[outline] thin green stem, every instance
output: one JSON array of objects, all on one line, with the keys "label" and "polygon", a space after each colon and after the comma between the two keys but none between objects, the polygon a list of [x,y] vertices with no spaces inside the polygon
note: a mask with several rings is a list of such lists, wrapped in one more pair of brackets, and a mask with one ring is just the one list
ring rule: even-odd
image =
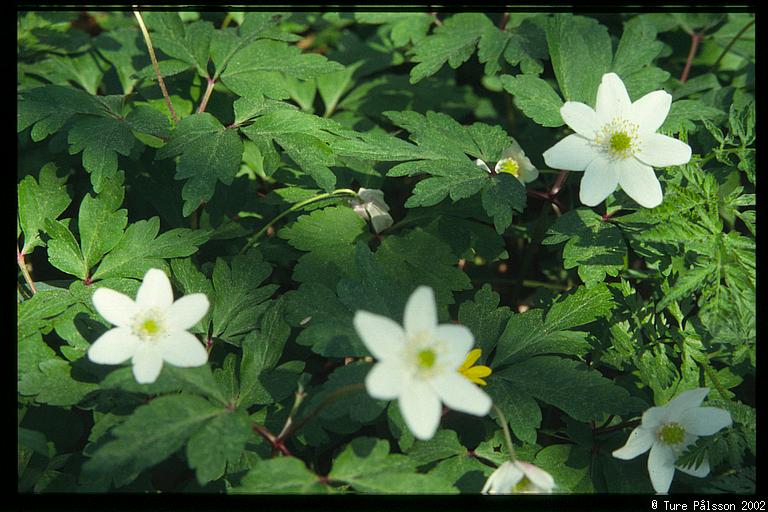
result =
[{"label": "thin green stem", "polygon": [[356,383],[339,388],[332,393],[316,407],[299,421],[288,427],[276,440],[278,442],[282,444],[283,441],[295,432],[299,430],[307,423],[315,417],[326,407],[340,398],[347,395],[363,390],[366,386],[362,383]]},{"label": "thin green stem", "polygon": [[755,23],[755,18],[754,18],[746,24],[734,37],[724,49],[718,58],[715,62],[711,67],[710,70],[715,70],[725,56],[738,39]]},{"label": "thin green stem", "polygon": [[295,394],[295,398],[293,406],[285,423],[283,428],[276,438],[279,440],[283,440],[292,427],[293,423],[293,419],[301,404],[306,396],[303,387],[300,383],[298,388]]},{"label": "thin green stem", "polygon": [[[500,283],[513,284],[518,284],[523,287],[532,289],[539,288],[544,288],[561,292],[568,291],[571,287],[564,285],[534,280],[520,279],[500,277],[492,277],[487,279],[483,277],[482,282],[488,282],[488,281]],[[480,282],[480,279],[475,280]]]},{"label": "thin green stem", "polygon": [[230,23],[234,19],[231,13],[228,13],[223,20],[220,28],[223,29],[227,28]]},{"label": "thin green stem", "polygon": [[33,295],[36,293],[36,289],[35,284],[25,262],[25,256],[19,249],[17,243],[17,263]]},{"label": "thin green stem", "polygon": [[275,217],[252,236],[240,251],[241,254],[245,252],[249,247],[253,246],[264,233],[273,225],[278,221],[287,215],[303,208],[309,205],[319,201],[335,197],[341,197],[345,196],[354,197],[358,197],[357,193],[350,189],[338,189],[328,193],[320,194],[318,195],[295,204]]},{"label": "thin green stem", "polygon": [[158,82],[174,123],[178,123],[178,118],[172,105],[172,103],[160,71],[158,63],[149,33],[145,25],[140,12],[137,8],[139,6],[134,6],[134,14],[137,20],[147,46],[152,64],[158,80]]},{"label": "thin green stem", "polygon": [[509,429],[508,423],[506,418],[502,411],[494,404],[492,406],[494,410],[501,420],[502,427],[507,447],[511,460],[514,461],[517,459],[516,454]]}]

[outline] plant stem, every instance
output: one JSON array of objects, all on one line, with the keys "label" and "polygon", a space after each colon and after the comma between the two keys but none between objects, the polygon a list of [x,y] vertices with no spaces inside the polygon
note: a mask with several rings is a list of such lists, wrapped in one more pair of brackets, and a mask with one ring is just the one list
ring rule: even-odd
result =
[{"label": "plant stem", "polygon": [[725,56],[738,39],[756,22],[754,18],[746,24],[734,37],[724,49],[715,62],[711,67],[710,70],[714,70],[719,65],[721,61]]},{"label": "plant stem", "polygon": [[223,29],[227,28],[233,19],[232,13],[228,13],[223,20],[220,28]]},{"label": "plant stem", "polygon": [[197,111],[199,113],[204,112],[207,106],[207,104],[212,93],[216,82],[213,78],[207,77],[207,87],[204,94],[203,98]]},{"label": "plant stem", "polygon": [[362,382],[341,387],[333,392],[307,415],[297,422],[288,427],[276,440],[281,443],[295,432],[299,430],[307,423],[316,416],[326,407],[338,399],[349,394],[357,392],[364,389],[365,386]]},{"label": "plant stem", "polygon": [[602,429],[596,429],[595,432],[596,435],[599,435],[626,428],[630,427],[633,428],[637,426],[642,422],[639,418],[634,420],[626,421],[616,425]]},{"label": "plant stem", "polygon": [[569,174],[569,170],[561,170],[558,175],[549,193],[553,197],[559,194]]},{"label": "plant stem", "polygon": [[24,278],[28,285],[33,295],[36,293],[36,288],[34,282],[25,262],[25,256],[19,249],[17,243],[17,263],[22,272]]},{"label": "plant stem", "polygon": [[147,46],[152,64],[158,80],[158,82],[174,123],[178,123],[178,118],[173,107],[161,73],[149,33],[148,32],[140,12],[137,8],[139,6],[134,6],[134,14],[137,20]]},{"label": "plant stem", "polygon": [[505,29],[510,17],[510,13],[508,12],[504,12],[502,17],[499,23],[498,28],[501,30],[505,30]]},{"label": "plant stem", "polygon": [[691,45],[684,69],[679,80],[683,83],[687,81],[691,66],[700,42],[703,36],[699,33],[695,32],[691,35]]},{"label": "plant stem", "polygon": [[240,253],[244,253],[247,249],[255,244],[258,240],[271,226],[284,217],[289,214],[313,203],[318,201],[335,197],[349,196],[352,197],[358,197],[357,193],[350,189],[337,189],[332,192],[321,194],[297,203],[292,206],[278,215],[251,237],[241,250]]},{"label": "plant stem", "polygon": [[293,424],[293,419],[298,409],[306,395],[302,386],[299,383],[299,389],[296,391],[294,403],[290,413],[283,428],[277,437],[281,440],[285,438],[286,434],[290,431],[291,427]]},{"label": "plant stem", "polygon": [[494,404],[492,406],[497,415],[500,417],[505,440],[510,457],[512,461],[516,461],[516,455],[512,441],[511,436],[509,429],[508,423],[505,416],[501,410]]}]

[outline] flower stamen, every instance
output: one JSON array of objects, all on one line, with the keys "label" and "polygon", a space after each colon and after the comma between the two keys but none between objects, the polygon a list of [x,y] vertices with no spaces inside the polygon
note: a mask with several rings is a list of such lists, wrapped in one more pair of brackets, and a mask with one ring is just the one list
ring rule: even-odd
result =
[{"label": "flower stamen", "polygon": [[658,429],[657,434],[658,439],[669,445],[677,445],[683,442],[685,435],[685,430],[683,426],[677,423],[668,423],[663,425]]}]

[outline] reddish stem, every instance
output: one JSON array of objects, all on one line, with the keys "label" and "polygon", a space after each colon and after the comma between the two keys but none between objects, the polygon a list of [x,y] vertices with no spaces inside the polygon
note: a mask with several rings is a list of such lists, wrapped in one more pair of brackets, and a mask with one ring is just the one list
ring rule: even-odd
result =
[{"label": "reddish stem", "polygon": [[24,253],[19,250],[17,244],[17,263],[32,293],[35,294],[36,292],[36,288],[33,280],[26,265]]},{"label": "reddish stem", "polygon": [[689,53],[686,62],[685,66],[680,78],[680,82],[683,83],[687,81],[691,66],[696,53],[700,42],[702,38],[702,34],[696,33],[694,32],[691,36],[691,45]]},{"label": "reddish stem", "polygon": [[204,112],[207,107],[207,104],[214,88],[216,81],[208,76],[207,81],[207,87],[204,94],[203,98],[197,112],[200,113]]}]

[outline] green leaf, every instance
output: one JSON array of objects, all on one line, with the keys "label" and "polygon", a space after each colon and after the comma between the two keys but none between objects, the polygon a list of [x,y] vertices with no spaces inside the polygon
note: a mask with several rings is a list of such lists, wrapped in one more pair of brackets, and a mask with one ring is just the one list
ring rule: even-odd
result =
[{"label": "green leaf", "polygon": [[84,260],[82,252],[74,236],[65,224],[57,220],[45,219],[45,232],[51,237],[47,244],[48,260],[50,264],[62,271],[84,280],[88,275],[88,267]]},{"label": "green leaf", "polygon": [[88,194],[84,197],[80,207],[78,221],[83,259],[86,268],[90,270],[100,261],[103,256],[114,248],[120,240],[127,222],[127,210],[119,208],[123,201],[124,189],[120,180],[110,181],[104,184],[102,191],[95,198]]},{"label": "green leaf", "polygon": [[253,435],[251,428],[251,423],[247,415],[240,411],[234,411],[217,416],[207,423],[190,438],[186,448],[186,455],[190,467],[195,470],[198,483],[203,485],[210,481],[218,479],[223,476],[228,461],[235,462],[243,451],[247,442]]},{"label": "green leaf", "polygon": [[589,465],[589,459],[583,449],[574,445],[562,444],[556,444],[545,447],[537,453],[533,463],[552,475],[555,480],[558,489],[562,492],[567,491],[575,493],[595,493],[594,485],[590,476]]},{"label": "green leaf", "polygon": [[103,57],[113,65],[125,95],[132,92],[137,79],[132,77],[138,70],[146,66],[148,61],[147,52],[143,45],[140,33],[134,27],[125,27],[103,32],[93,39],[94,46]]},{"label": "green leaf", "polygon": [[[582,422],[597,419],[603,414],[618,414],[636,410],[637,403],[629,401],[629,393],[604,377],[598,371],[588,369],[583,363],[554,356],[538,356],[493,373],[496,377],[505,380],[514,387],[541,401],[557,407],[573,418]],[[507,388],[506,393],[514,393]]]},{"label": "green leaf", "polygon": [[619,75],[622,79],[641,69],[646,66],[651,65],[653,61],[663,50],[664,44],[656,39],[656,26],[649,20],[641,16],[637,16],[624,23],[624,29],[613,59],[612,70]]},{"label": "green leaf", "polygon": [[114,439],[99,447],[91,459],[87,460],[83,466],[83,476],[106,474],[121,477],[115,482],[118,487],[135,479],[140,472],[166,459],[180,448],[211,419],[226,413],[226,409],[215,407],[206,400],[198,396],[179,394],[158,397],[146,405],[140,407],[126,420],[112,429]]},{"label": "green leaf", "polygon": [[[541,425],[542,415],[540,407],[530,395],[518,387],[501,378],[492,376],[488,377],[488,386],[486,390],[493,402],[502,412],[508,421],[512,432],[517,438],[526,443],[535,444],[537,437],[537,431]],[[502,422],[501,417],[496,417],[497,422]]]},{"label": "green leaf", "polygon": [[482,288],[476,292],[473,302],[468,300],[461,303],[458,318],[460,323],[468,327],[474,335],[478,346],[484,352],[477,364],[482,364],[500,337],[511,314],[508,306],[499,307],[500,297],[497,293],[493,292],[489,284],[484,284]]},{"label": "green leaf", "polygon": [[270,144],[271,140],[280,145],[291,158],[322,188],[327,191],[333,190],[336,182],[336,175],[327,167],[335,164],[336,160],[329,143],[345,131],[336,122],[295,110],[283,109],[269,112],[259,118],[241,131],[253,141]]},{"label": "green leaf", "polygon": [[143,133],[149,134],[162,139],[167,138],[170,130],[170,124],[167,116],[162,112],[154,108],[142,105],[135,106],[126,117],[125,122],[134,130]]},{"label": "green leaf", "polygon": [[328,492],[328,487],[320,483],[317,475],[308,470],[300,459],[291,457],[284,457],[257,461],[245,476],[241,479],[240,485],[231,489],[232,493],[275,493],[279,494],[286,493],[319,494]]},{"label": "green leaf", "polygon": [[497,60],[506,43],[507,36],[497,29],[486,15],[481,13],[459,13],[445,19],[441,25],[435,29],[432,35],[421,40],[414,47],[413,61],[418,63],[410,72],[410,83],[414,84],[427,77],[437,73],[446,62],[455,69],[469,59],[480,41],[481,50],[480,63],[486,63],[486,73],[493,72],[498,68]]},{"label": "green leaf", "polygon": [[19,304],[17,308],[17,319],[18,339],[20,340],[33,335],[39,332],[45,333],[49,331],[52,325],[52,321],[77,300],[67,290],[40,290],[31,298]]},{"label": "green leaf", "polygon": [[427,13],[423,12],[354,12],[355,21],[362,24],[379,24],[384,25],[384,29],[388,31],[393,43],[396,47],[401,47],[405,46],[410,42],[417,44],[427,36],[428,31],[435,19]]},{"label": "green leaf", "polygon": [[260,253],[255,249],[246,254],[235,256],[229,267],[222,258],[217,258],[213,271],[212,279],[214,291],[212,318],[213,329],[212,336],[221,338],[232,343],[239,344],[239,338],[254,328],[268,303],[263,303],[277,290],[277,285],[258,286],[270,275],[272,269],[269,263],[263,261]]},{"label": "green leaf", "polygon": [[603,221],[601,216],[588,208],[578,208],[560,216],[547,232],[547,237],[542,241],[542,245],[553,245],[567,242],[563,248],[564,269],[577,267],[579,276],[588,287],[605,280],[607,275],[616,276],[626,265],[627,249],[620,229],[611,222]]},{"label": "green leaf", "polygon": [[54,84],[66,84],[71,81],[77,84],[90,94],[95,95],[104,75],[105,64],[96,53],[89,51],[77,56],[54,55],[42,61],[35,64],[34,72],[41,75]]},{"label": "green leaf", "polygon": [[351,263],[354,253],[354,243],[365,231],[366,223],[349,207],[339,206],[326,208],[299,217],[296,222],[280,230],[277,236],[288,241],[291,246],[308,253],[301,256],[294,270],[293,277],[297,282],[317,281],[333,286],[340,275]]},{"label": "green leaf", "polygon": [[54,85],[49,85],[22,92],[18,103],[17,118],[17,131],[20,132],[32,125],[31,135],[32,141],[40,141],[60,130],[69,119],[77,113],[99,115],[105,107],[95,97],[85,92],[69,87]]},{"label": "green leaf", "polygon": [[190,66],[194,67],[200,76],[208,77],[207,67],[210,43],[214,28],[212,22],[199,21],[189,24],[184,24],[176,12],[162,12],[150,11],[145,14],[146,25],[155,32],[152,36],[153,44],[168,56],[186,63]]},{"label": "green leaf", "polygon": [[537,123],[546,127],[555,127],[562,126],[564,122],[560,113],[563,102],[561,98],[547,82],[535,75],[520,74],[516,76],[504,75],[500,77],[504,89],[514,96],[516,106]]},{"label": "green leaf", "polygon": [[526,205],[527,196],[525,186],[516,178],[505,173],[500,173],[493,177],[485,187],[482,192],[482,205],[485,210],[493,219],[495,229],[497,233],[501,235],[512,223],[514,212],[522,213]]},{"label": "green leaf", "polygon": [[552,305],[544,318],[542,310],[532,309],[524,313],[511,316],[498,342],[496,355],[493,363],[494,367],[501,367],[513,361],[518,361],[537,354],[550,353],[583,354],[589,346],[584,339],[584,333],[565,330],[586,324],[606,315],[614,306],[611,293],[605,285],[601,284],[591,288],[579,288]]},{"label": "green leaf", "polygon": [[21,250],[21,254],[30,254],[36,247],[47,245],[40,239],[40,231],[44,231],[46,219],[55,220],[67,207],[72,202],[66,190],[66,176],[59,178],[57,174],[57,166],[53,163],[49,163],[41,167],[38,180],[31,176],[25,177],[18,185],[17,191],[18,203],[18,217],[21,228],[24,234],[24,244]]},{"label": "green leaf", "polygon": [[75,154],[82,151],[83,166],[91,175],[91,181],[97,193],[102,190],[105,177],[114,176],[118,169],[118,162],[117,153],[128,156],[134,144],[134,138],[128,125],[123,121],[108,117],[86,117],[77,120],[69,133],[68,141],[70,145],[69,152]]},{"label": "green leaf", "polygon": [[593,18],[563,14],[557,14],[548,19],[546,27],[547,41],[552,64],[562,95],[566,101],[577,101],[591,106],[595,104],[597,90],[603,75],[610,70],[613,56],[610,37],[606,28]]},{"label": "green leaf", "polygon": [[22,377],[18,384],[18,392],[23,395],[35,395],[35,402],[56,406],[68,407],[77,404],[89,393],[100,388],[96,383],[75,380],[72,375],[72,368],[71,363],[55,357],[38,363],[35,369]]},{"label": "green leaf", "polygon": [[437,477],[417,473],[413,470],[412,463],[407,456],[396,454],[389,454],[388,441],[363,437],[354,439],[335,460],[329,478],[347,483],[359,492],[388,493],[437,493],[456,492],[453,486]]},{"label": "green leaf", "polygon": [[181,155],[178,162],[175,179],[189,178],[182,190],[182,196],[184,200],[183,215],[188,216],[203,203],[209,201],[214,193],[216,182],[220,181],[226,185],[231,184],[240,167],[243,151],[243,144],[236,130],[225,128],[215,117],[208,113],[197,113],[180,120],[167,144],[158,151],[157,158],[162,159]]},{"label": "green leaf", "polygon": [[206,242],[211,234],[211,230],[193,230],[181,228],[172,229],[158,236],[160,222],[158,217],[153,217],[148,220],[141,220],[128,226],[117,244],[102,260],[98,268],[93,275],[93,279],[101,279],[111,277],[125,277],[142,278],[149,268],[165,268],[164,259],[189,256],[197,251],[198,246]]},{"label": "green leaf", "polygon": [[265,372],[275,367],[282,356],[284,346],[291,332],[289,325],[282,319],[283,311],[282,302],[276,302],[262,317],[259,331],[254,330],[246,336],[242,343],[243,355],[240,365],[240,388],[236,404],[240,407],[248,407],[256,403],[271,403],[275,399],[264,384]]},{"label": "green leaf", "polygon": [[671,106],[669,114],[661,127],[659,131],[664,133],[673,134],[685,131],[689,133],[697,130],[694,121],[710,120],[714,121],[725,115],[721,110],[707,105],[698,100],[680,100],[674,102]]},{"label": "green leaf", "polygon": [[328,61],[323,55],[303,53],[300,48],[277,41],[265,39],[259,39],[239,50],[232,56],[226,68],[221,74],[221,80],[227,87],[240,96],[255,96],[262,94],[275,99],[284,99],[289,96],[282,78],[282,73],[305,81],[326,73],[342,70],[342,66],[336,62]]}]

